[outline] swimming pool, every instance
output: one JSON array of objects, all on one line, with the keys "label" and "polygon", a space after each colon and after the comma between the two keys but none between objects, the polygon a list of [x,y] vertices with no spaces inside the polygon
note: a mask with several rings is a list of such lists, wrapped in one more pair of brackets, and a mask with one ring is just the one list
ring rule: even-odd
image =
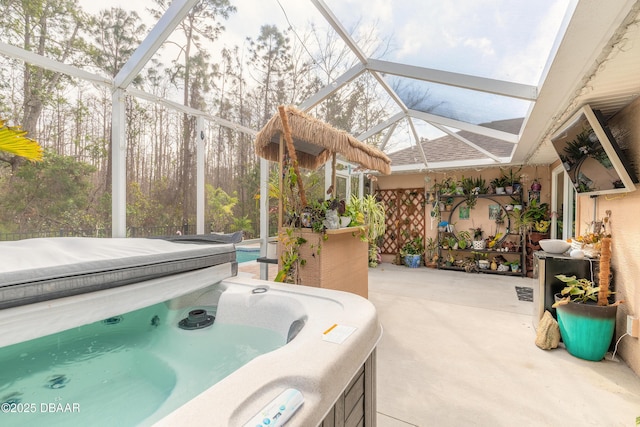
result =
[{"label": "swimming pool", "polygon": [[256,260],[260,255],[260,248],[252,248],[248,247],[236,246],[236,258],[238,263],[241,263]]}]

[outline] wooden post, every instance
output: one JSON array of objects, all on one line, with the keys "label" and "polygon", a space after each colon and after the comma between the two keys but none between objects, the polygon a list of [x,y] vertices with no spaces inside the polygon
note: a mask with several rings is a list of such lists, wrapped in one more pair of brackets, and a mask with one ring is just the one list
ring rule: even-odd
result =
[{"label": "wooden post", "polygon": [[283,137],[281,134],[279,144],[279,176],[278,183],[279,187],[280,195],[278,202],[278,234],[279,236],[282,228],[283,216],[283,205],[284,191],[283,184],[284,162],[284,142]]},{"label": "wooden post", "polygon": [[307,202],[302,180],[302,178],[298,164],[297,157],[294,146],[288,119],[286,112],[285,107],[281,105],[278,108],[282,123],[284,136],[287,147],[288,152],[293,164],[294,170],[297,176],[297,181],[301,203],[303,208],[307,206]]},{"label": "wooden post", "polygon": [[337,193],[336,182],[336,177],[337,155],[334,151],[332,158],[332,169],[331,186],[332,190],[333,188],[332,198],[336,198]]}]

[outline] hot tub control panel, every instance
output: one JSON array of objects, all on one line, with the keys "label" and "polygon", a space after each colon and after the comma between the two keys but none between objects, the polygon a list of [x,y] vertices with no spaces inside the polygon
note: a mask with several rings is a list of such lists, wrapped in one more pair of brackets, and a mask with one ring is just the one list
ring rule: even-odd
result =
[{"label": "hot tub control panel", "polygon": [[304,402],[304,398],[301,392],[292,388],[288,388],[267,405],[243,426],[246,427],[270,427],[283,426]]}]

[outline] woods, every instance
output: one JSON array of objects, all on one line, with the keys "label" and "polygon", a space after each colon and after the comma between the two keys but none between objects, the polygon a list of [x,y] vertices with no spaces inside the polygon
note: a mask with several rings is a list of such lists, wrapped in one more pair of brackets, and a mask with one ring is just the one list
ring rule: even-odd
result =
[{"label": "woods", "polygon": [[[22,127],[46,149],[44,161],[34,164],[0,151],[0,233],[15,233],[64,228],[82,230],[109,229],[111,222],[111,91],[106,87],[28,64],[0,55],[0,119]],[[297,105],[352,66],[346,58],[349,49],[336,43],[336,35],[313,27],[291,36],[290,31],[265,22],[242,46],[227,46],[220,42],[228,18],[238,11],[231,0],[203,0],[197,4],[170,38],[134,81],[132,86],[147,93],[179,103],[258,131],[276,111],[278,105]],[[172,110],[162,103],[154,103],[129,95],[126,100],[127,156],[127,227],[178,227],[195,222],[195,117]],[[0,41],[109,78],[115,76],[149,31],[144,19],[153,23],[167,9],[169,1],[154,0],[146,18],[119,8],[104,9],[94,16],[83,11],[76,0],[0,0]],[[244,231],[249,238],[258,232],[259,165],[251,135],[207,121],[205,133],[206,231]],[[363,75],[316,107],[313,114],[333,125],[357,134],[384,117],[384,107],[375,95],[377,82]],[[362,41],[372,51],[385,49],[382,41]],[[304,178],[317,181],[324,179],[321,171]]]}]

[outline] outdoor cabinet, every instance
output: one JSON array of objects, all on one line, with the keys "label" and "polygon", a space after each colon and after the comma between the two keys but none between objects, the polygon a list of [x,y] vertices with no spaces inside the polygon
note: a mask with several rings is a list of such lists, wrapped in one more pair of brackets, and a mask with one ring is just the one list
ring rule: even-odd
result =
[{"label": "outdoor cabinet", "polygon": [[599,266],[599,260],[587,258],[574,258],[559,254],[552,254],[541,251],[534,252],[534,277],[538,280],[534,283],[533,296],[533,322],[535,328],[547,309],[556,319],[556,310],[551,306],[555,303],[554,294],[559,293],[566,285],[554,276],[561,274],[568,276],[574,275],[578,278],[586,278],[590,280],[597,281]]},{"label": "outdoor cabinet", "polygon": [[[309,286],[351,292],[368,299],[368,243],[360,238],[362,227],[348,227],[338,229],[326,230],[326,241],[322,233],[315,232],[308,228],[295,229],[293,234],[304,238],[306,242],[299,247],[299,257],[305,261],[305,265],[299,267],[299,284]],[[279,247],[278,254],[282,253],[283,248]],[[278,267],[282,268],[281,261]]]}]

